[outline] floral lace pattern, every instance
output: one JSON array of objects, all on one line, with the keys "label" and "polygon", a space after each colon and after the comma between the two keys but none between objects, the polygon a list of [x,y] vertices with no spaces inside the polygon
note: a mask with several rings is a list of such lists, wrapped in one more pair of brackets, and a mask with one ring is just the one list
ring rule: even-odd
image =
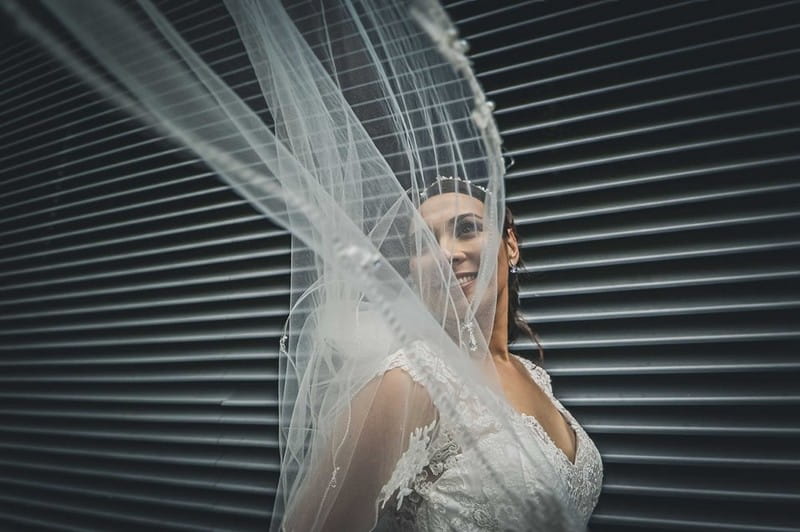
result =
[{"label": "floral lace pattern", "polygon": [[[381,493],[384,502],[395,493],[398,502],[396,508],[388,509],[382,521],[385,527],[395,530],[447,530],[470,531],[530,530],[567,531],[584,529],[598,500],[602,481],[602,464],[599,453],[590,438],[575,420],[553,396],[549,375],[541,368],[521,358],[535,383],[543,389],[575,431],[577,446],[575,464],[571,463],[561,449],[557,447],[534,417],[511,411],[511,423],[524,442],[526,438],[537,450],[531,456],[544,456],[565,484],[571,513],[578,517],[571,520],[560,512],[562,495],[542,478],[535,464],[520,463],[518,445],[480,405],[458,402],[459,398],[469,399],[452,372],[423,345],[415,345],[414,365],[402,351],[390,358],[386,369],[402,368],[415,380],[425,385],[423,376],[432,377],[451,392],[457,404],[470,411],[470,432],[477,436],[475,448],[465,451],[459,447],[457,430],[442,416],[429,426],[418,429],[412,434],[409,448],[400,458],[393,474]],[[508,493],[525,494],[525,505],[516,504],[509,499]]]},{"label": "floral lace pattern", "polygon": [[411,493],[413,480],[422,470],[428,462],[427,448],[430,441],[430,433],[436,422],[434,421],[429,426],[416,428],[410,435],[408,448],[398,461],[391,477],[381,491],[379,502],[382,509],[391,495],[396,492],[397,510],[401,509],[404,497]]},{"label": "floral lace pattern", "polygon": [[574,463],[569,460],[562,450],[558,448],[535,417],[520,414],[523,423],[545,444],[543,449],[548,455],[561,476],[565,480],[571,501],[587,522],[599,498],[603,475],[602,462],[598,451],[588,435],[571,414],[553,394],[550,376],[544,369],[521,357],[517,357],[524,365],[535,382],[547,395],[574,431],[576,438],[576,451]]}]

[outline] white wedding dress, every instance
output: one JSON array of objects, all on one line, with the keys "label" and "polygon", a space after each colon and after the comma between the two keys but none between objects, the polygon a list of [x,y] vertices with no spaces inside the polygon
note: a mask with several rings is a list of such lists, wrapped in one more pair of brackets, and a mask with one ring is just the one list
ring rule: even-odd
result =
[{"label": "white wedding dress", "polygon": [[[519,357],[535,383],[543,390],[575,431],[577,446],[574,463],[557,447],[534,417],[522,414],[509,407],[509,418],[520,439],[513,441],[486,409],[470,400],[453,373],[422,344],[417,342],[414,365],[410,364],[406,352],[397,352],[390,359],[386,369],[402,368],[417,382],[423,383],[422,369],[437,379],[456,399],[463,398],[460,407],[468,409],[473,421],[469,428],[477,442],[475,448],[463,453],[452,437],[453,426],[441,417],[429,425],[414,432],[408,449],[401,457],[391,478],[382,491],[384,510],[378,529],[410,531],[561,530],[584,530],[599,497],[603,474],[601,458],[596,446],[575,419],[553,395],[549,376],[543,368]],[[565,483],[569,500],[565,503],[556,499],[558,491],[537,473],[536,464],[520,460],[520,456],[541,456],[541,452]],[[529,442],[534,450],[529,455],[518,453],[516,441]],[[506,494],[510,492],[523,496],[527,504],[510,503]],[[496,474],[487,475],[482,463]],[[559,509],[572,513],[568,516],[562,515]]]}]

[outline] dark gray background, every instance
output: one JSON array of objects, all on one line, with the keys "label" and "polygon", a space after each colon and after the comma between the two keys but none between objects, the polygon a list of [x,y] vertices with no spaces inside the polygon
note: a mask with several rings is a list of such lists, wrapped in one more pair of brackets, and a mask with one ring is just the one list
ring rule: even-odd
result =
[{"label": "dark gray background", "polygon": [[[603,455],[606,485],[591,523],[592,531],[796,530],[800,519],[800,460],[798,326],[798,167],[800,132],[800,6],[795,2],[520,2],[460,1],[447,6],[470,46],[478,76],[493,101],[507,149],[516,161],[507,178],[508,201],[519,220],[529,274],[523,283],[523,309],[542,338],[556,393],[587,429]],[[278,470],[275,426],[278,341],[288,302],[288,237],[250,209],[195,158],[104,100],[14,27],[3,13],[0,74],[0,529],[263,529],[268,521]],[[222,4],[210,1],[165,2],[169,17],[246,98],[259,92]],[[535,357],[534,346],[522,342],[514,351]],[[57,23],[44,17],[45,24],[58,35]]]}]

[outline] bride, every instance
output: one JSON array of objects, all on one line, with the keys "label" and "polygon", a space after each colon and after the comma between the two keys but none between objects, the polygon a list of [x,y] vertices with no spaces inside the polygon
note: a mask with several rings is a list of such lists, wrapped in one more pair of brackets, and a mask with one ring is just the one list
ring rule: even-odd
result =
[{"label": "bride", "polygon": [[15,3],[12,12],[21,26],[98,92],[174,142],[191,149],[229,187],[270,220],[291,232],[291,309],[279,355],[279,443],[282,460],[270,529],[303,532],[314,530],[582,530],[599,496],[602,468],[597,450],[577,422],[552,395],[549,377],[542,368],[509,352],[508,343],[528,329],[517,312],[519,245],[513,219],[505,207],[501,142],[491,110],[450,19],[435,0],[229,0],[225,3],[242,49],[235,73],[252,72],[254,83],[236,84],[203,58],[152,1],[122,2],[44,2],[91,56],[89,60],[60,45]]},{"label": "bride", "polygon": [[[483,371],[492,374],[507,402],[506,419],[513,432],[508,434],[493,412],[466,394],[457,371],[449,366],[423,341],[390,354],[381,373],[357,393],[353,409],[364,413],[354,422],[360,429],[346,475],[337,475],[335,484],[325,483],[325,474],[307,484],[289,504],[282,530],[369,530],[375,527],[390,530],[583,530],[599,497],[603,467],[596,447],[576,420],[553,395],[549,374],[531,361],[510,353],[508,344],[520,334],[534,335],[520,315],[517,273],[521,262],[517,231],[510,210],[505,209],[501,244],[497,252],[494,290],[477,307],[494,304],[493,321],[488,339],[490,358],[480,364]],[[422,248],[413,254],[408,268],[419,293],[433,309],[440,307],[442,286],[435,286],[440,259],[444,260],[467,305],[474,300],[481,263],[488,240],[484,225],[486,190],[463,179],[440,177],[420,193],[419,215],[436,242],[436,250]],[[444,416],[425,386],[434,378],[458,407],[468,413],[468,424]],[[458,444],[465,431],[474,433],[469,449]],[[456,316],[449,316],[445,328],[452,330]],[[374,455],[393,456],[392,460],[376,460]],[[547,478],[550,470],[559,478]]]}]

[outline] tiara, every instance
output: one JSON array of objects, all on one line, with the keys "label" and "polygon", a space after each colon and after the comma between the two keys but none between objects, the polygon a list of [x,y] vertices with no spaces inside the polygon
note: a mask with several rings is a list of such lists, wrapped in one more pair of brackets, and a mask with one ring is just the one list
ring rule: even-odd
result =
[{"label": "tiara", "polygon": [[461,183],[469,189],[476,189],[480,191],[485,195],[490,195],[491,192],[482,186],[460,177],[454,176],[445,176],[437,175],[435,181],[426,187],[419,193],[420,197],[427,198],[428,196],[428,190],[434,186],[446,182]]}]

